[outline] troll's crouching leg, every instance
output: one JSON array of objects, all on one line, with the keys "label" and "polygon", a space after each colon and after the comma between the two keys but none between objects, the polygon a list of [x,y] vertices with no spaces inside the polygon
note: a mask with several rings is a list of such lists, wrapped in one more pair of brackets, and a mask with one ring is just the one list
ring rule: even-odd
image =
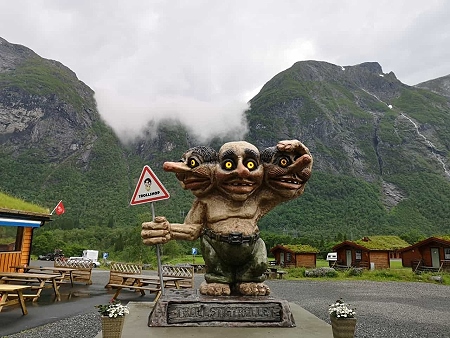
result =
[{"label": "troll's crouching leg", "polygon": [[202,237],[201,240],[201,248],[206,267],[205,280],[200,287],[200,293],[205,295],[216,296],[226,296],[231,294],[231,290],[230,285],[233,281],[233,274],[229,267],[222,263],[214,248],[209,241]]},{"label": "troll's crouching leg", "polygon": [[229,284],[234,282],[234,275],[232,267],[228,263],[228,259],[221,259],[225,252],[219,252],[222,248],[221,244],[225,244],[226,243],[221,243],[207,237],[203,236],[201,239],[201,243],[202,255],[204,259],[206,267],[205,279],[207,283],[218,283]]},{"label": "troll's crouching leg", "polygon": [[[262,238],[253,243],[232,244],[214,239],[204,235],[201,240],[203,258],[204,258],[206,266],[205,278],[206,282],[200,289],[201,294],[218,295],[220,289],[227,285],[232,289],[236,289],[238,293],[246,295],[266,295],[270,293],[269,288],[262,283],[265,279],[264,273],[267,268],[267,261],[266,248]],[[223,295],[227,294],[228,290],[222,292]]]},{"label": "troll's crouching leg", "polygon": [[236,268],[236,282],[263,282],[265,279],[265,271],[267,270],[268,264],[266,247],[264,242],[260,237],[253,246],[253,250],[246,263]]},{"label": "troll's crouching leg", "polygon": [[265,279],[265,274],[263,273],[267,270],[268,264],[266,247],[264,241],[259,238],[254,247],[254,250],[249,263],[237,269],[236,273],[237,283],[238,281],[237,289],[240,294],[253,296],[270,295],[270,289],[266,284],[262,283]]}]

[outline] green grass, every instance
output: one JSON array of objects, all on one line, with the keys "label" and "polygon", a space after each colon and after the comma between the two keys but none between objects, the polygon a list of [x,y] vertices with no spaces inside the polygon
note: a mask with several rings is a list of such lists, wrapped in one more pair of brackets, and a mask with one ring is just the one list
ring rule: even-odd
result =
[{"label": "green grass", "polygon": [[183,255],[183,256],[167,259],[163,255],[161,259],[164,264],[169,264],[173,265],[180,264],[204,264],[204,261],[201,255],[194,255],[196,256],[188,255]]},{"label": "green grass", "polygon": [[61,99],[71,104],[77,109],[81,109],[83,105],[83,99],[77,91],[80,86],[77,76],[67,68],[57,63],[41,58],[37,55],[26,59],[14,72],[8,72],[0,74],[0,88],[5,87],[19,87],[32,94],[44,96],[55,94]]},{"label": "green grass", "polygon": [[1,192],[0,193],[0,208],[3,208],[17,210],[34,212],[45,213],[49,213],[48,209],[25,201],[5,194]]},{"label": "green grass", "polygon": [[[441,283],[429,279],[433,276],[442,276],[442,284],[446,285],[450,285],[450,273],[427,273],[417,274],[413,273],[412,269],[408,267],[402,267],[401,261],[391,261],[391,268],[387,269],[363,270],[362,275],[355,275],[352,270],[344,271],[338,271],[336,277],[305,277],[304,274],[305,270],[311,270],[313,269],[299,268],[282,268],[287,271],[284,278],[290,280],[334,280],[338,281],[347,280],[365,280],[383,282],[389,281],[402,282],[420,282]],[[317,268],[324,267],[328,267],[328,263],[324,260],[317,260],[316,264]]]}]

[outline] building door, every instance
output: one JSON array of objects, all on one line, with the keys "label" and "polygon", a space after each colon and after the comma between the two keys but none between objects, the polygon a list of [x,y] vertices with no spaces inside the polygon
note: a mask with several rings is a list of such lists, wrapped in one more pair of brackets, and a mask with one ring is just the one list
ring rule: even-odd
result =
[{"label": "building door", "polygon": [[351,266],[352,260],[352,251],[348,249],[346,251],[346,264],[349,268]]},{"label": "building door", "polygon": [[284,252],[280,252],[280,266],[284,266],[285,256],[284,257]]},{"label": "building door", "polygon": [[430,248],[431,251],[431,255],[432,267],[437,268],[439,268],[440,264],[439,253],[439,248]]}]

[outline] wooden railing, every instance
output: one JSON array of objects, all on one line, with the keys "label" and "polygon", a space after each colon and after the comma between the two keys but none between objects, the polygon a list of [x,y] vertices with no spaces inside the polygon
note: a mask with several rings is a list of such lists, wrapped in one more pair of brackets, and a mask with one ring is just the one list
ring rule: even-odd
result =
[{"label": "wooden railing", "polygon": [[109,280],[106,286],[104,287],[109,288],[110,283],[111,284],[121,284],[122,282],[122,277],[118,276],[120,274],[141,274],[142,270],[142,265],[140,264],[131,263],[113,262],[110,266],[110,273]]},{"label": "wooden railing", "polygon": [[[162,271],[162,275],[166,277],[183,277],[183,280],[179,281],[178,282],[181,288],[194,288],[194,267],[190,266],[182,266],[164,265],[161,266]],[[166,287],[171,287],[169,286],[175,287],[174,283],[166,283]]]},{"label": "wooden railing", "polygon": [[[72,273],[73,277],[73,281],[78,281],[86,283],[88,285],[92,285],[92,272],[93,264],[91,260],[73,259],[72,260],[63,258],[57,257],[54,262],[54,267],[61,267],[74,268],[77,270]],[[66,275],[67,279],[70,277]]]},{"label": "wooden railing", "polygon": [[10,267],[12,266],[16,266],[21,265],[21,255],[22,255],[21,251],[9,251],[7,252],[0,252],[0,272],[13,272],[16,270],[13,268]]}]

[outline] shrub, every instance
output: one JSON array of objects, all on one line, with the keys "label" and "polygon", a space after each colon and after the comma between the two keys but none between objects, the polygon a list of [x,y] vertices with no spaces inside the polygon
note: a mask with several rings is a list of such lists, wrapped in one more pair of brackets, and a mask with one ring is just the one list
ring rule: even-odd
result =
[{"label": "shrub", "polygon": [[322,268],[318,268],[311,270],[305,270],[304,275],[306,277],[337,277],[338,274],[336,270],[332,268],[328,267],[320,267]]},{"label": "shrub", "polygon": [[352,267],[346,272],[346,276],[361,276],[363,273],[363,268],[358,268]]}]

